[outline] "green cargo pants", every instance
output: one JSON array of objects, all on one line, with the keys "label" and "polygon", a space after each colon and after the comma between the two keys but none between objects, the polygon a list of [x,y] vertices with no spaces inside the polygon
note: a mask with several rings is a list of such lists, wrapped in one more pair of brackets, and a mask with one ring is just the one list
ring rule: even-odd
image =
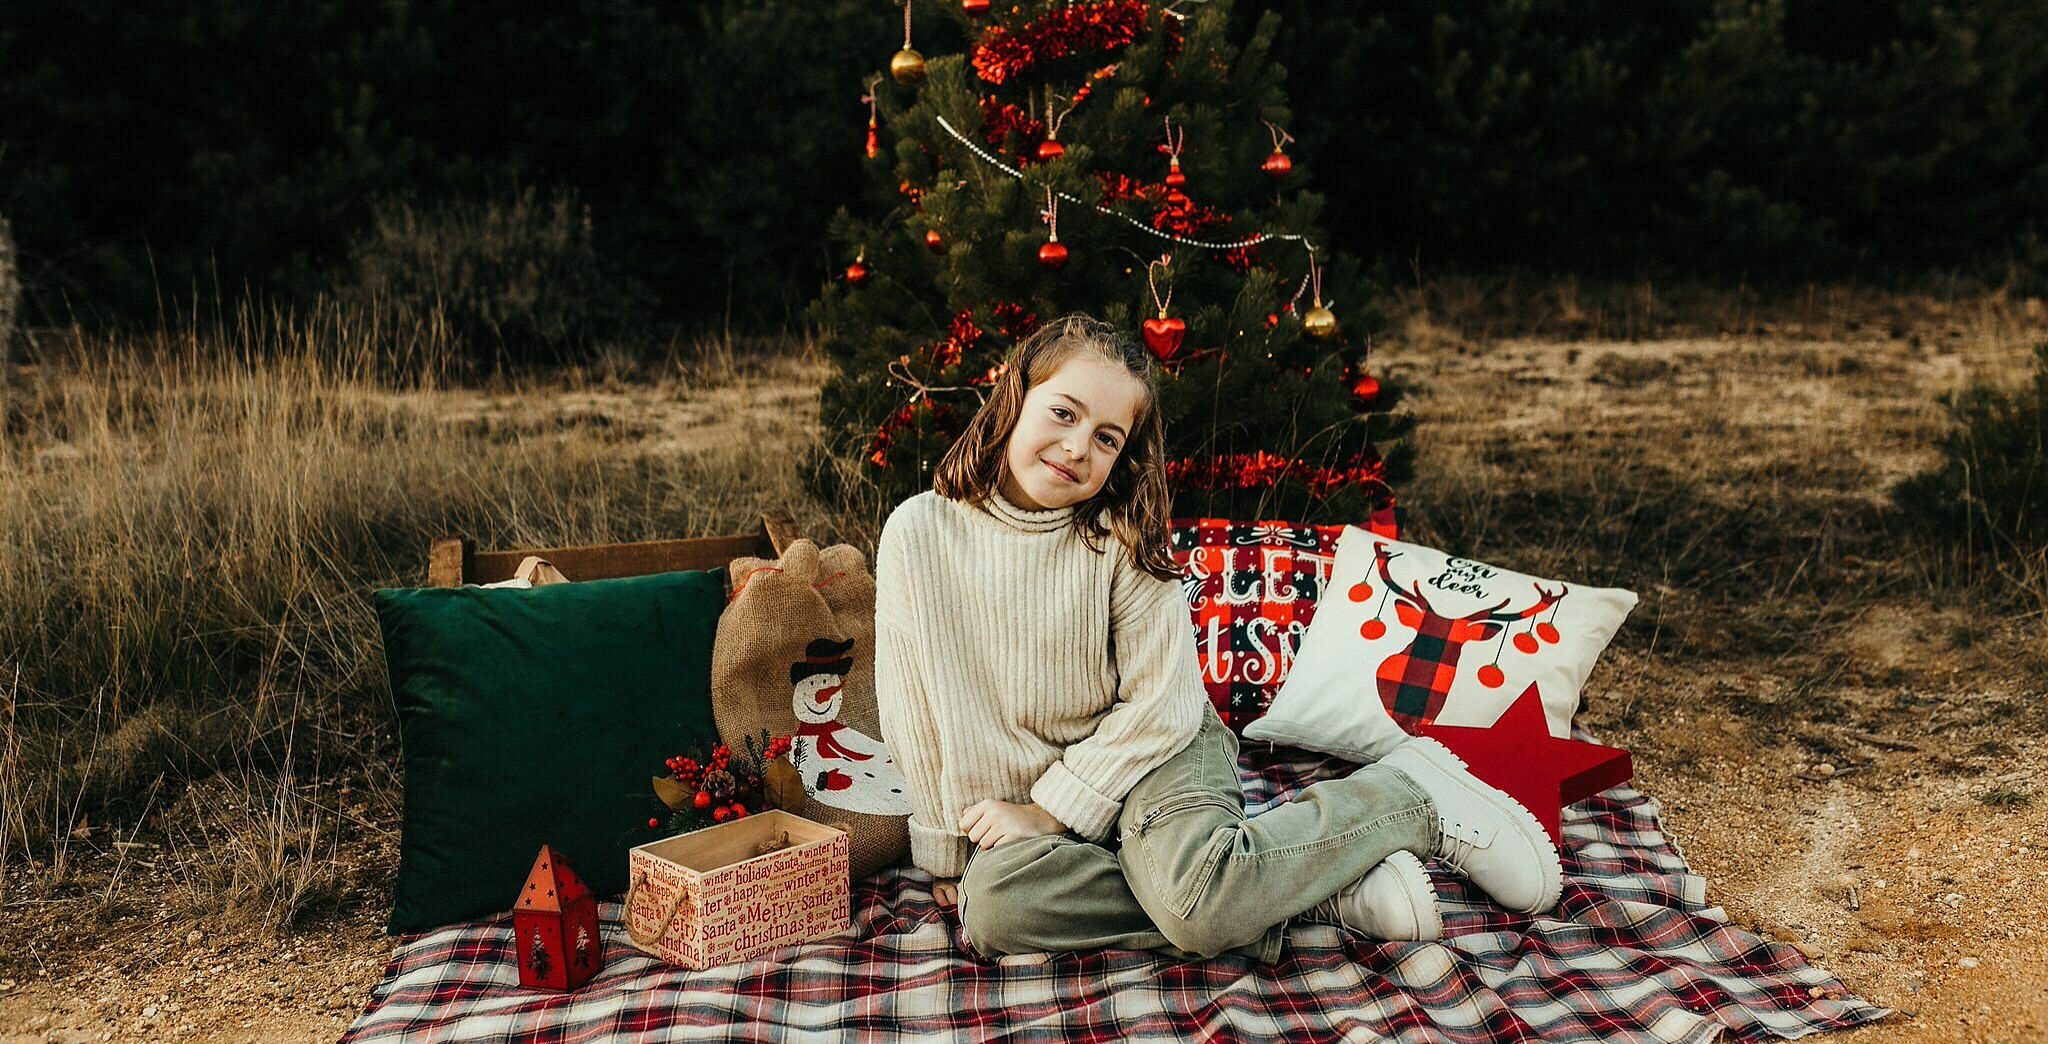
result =
[{"label": "green cargo pants", "polygon": [[960,885],[960,911],[970,944],[983,956],[1109,948],[1154,950],[1179,958],[1211,957],[1229,950],[1269,964],[1278,960],[1288,920],[1345,887],[1397,849],[1426,854],[1434,836],[1436,812],[1426,795],[1400,770],[1376,765],[1306,787],[1288,802],[1246,819],[1238,766],[1238,740],[1210,708],[1199,732],[1187,747],[1143,777],[1126,796],[1115,835],[1107,847],[1070,832],[1013,841],[973,851]]}]

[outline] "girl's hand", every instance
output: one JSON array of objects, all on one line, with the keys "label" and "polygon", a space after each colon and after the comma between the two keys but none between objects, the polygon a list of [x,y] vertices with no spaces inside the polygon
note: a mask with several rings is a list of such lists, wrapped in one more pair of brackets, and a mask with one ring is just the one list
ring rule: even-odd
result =
[{"label": "girl's hand", "polygon": [[933,894],[938,906],[949,909],[957,905],[959,894],[958,878],[939,878],[934,880],[933,889]]},{"label": "girl's hand", "polygon": [[962,832],[984,850],[1007,841],[1065,832],[1066,826],[1035,803],[1017,804],[991,799],[986,799],[969,806],[963,813],[960,825]]}]

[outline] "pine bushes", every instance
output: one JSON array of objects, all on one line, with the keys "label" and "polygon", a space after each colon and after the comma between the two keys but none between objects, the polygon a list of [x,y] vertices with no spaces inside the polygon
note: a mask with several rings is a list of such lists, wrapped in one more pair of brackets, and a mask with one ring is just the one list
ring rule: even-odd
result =
[{"label": "pine bushes", "polygon": [[485,367],[578,361],[603,346],[633,337],[645,328],[648,304],[645,290],[605,261],[597,251],[589,214],[570,193],[558,193],[542,201],[531,187],[508,200],[458,201],[435,208],[419,208],[403,201],[379,206],[370,229],[351,244],[340,294],[347,302],[414,315],[440,315],[473,365]]}]

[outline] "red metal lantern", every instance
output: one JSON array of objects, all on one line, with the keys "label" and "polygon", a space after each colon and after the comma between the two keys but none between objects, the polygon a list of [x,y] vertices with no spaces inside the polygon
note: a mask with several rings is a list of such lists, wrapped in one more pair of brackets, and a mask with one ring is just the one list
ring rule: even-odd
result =
[{"label": "red metal lantern", "polygon": [[603,961],[595,896],[551,846],[543,845],[515,906],[513,916],[520,984],[527,988],[570,992],[585,983],[601,968]]}]

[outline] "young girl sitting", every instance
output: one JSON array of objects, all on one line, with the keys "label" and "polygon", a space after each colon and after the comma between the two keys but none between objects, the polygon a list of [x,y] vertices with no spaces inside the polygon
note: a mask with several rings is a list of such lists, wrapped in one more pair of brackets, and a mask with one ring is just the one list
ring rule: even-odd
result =
[{"label": "young girl sitting", "polygon": [[1431,739],[1411,739],[1377,763],[1303,789],[1292,801],[1247,819],[1238,768],[1238,741],[1215,714],[1199,676],[1192,625],[1167,545],[1170,500],[1151,356],[1101,322],[1074,315],[1051,322],[1018,345],[987,401],[937,467],[933,489],[903,502],[887,520],[877,550],[876,680],[882,731],[910,786],[912,861],[933,876],[940,905],[957,904],[970,945],[983,955],[1112,947],[1204,958],[1231,950],[1272,964],[1291,918],[1338,924],[1383,940],[1434,940],[1442,931],[1435,895],[1419,857],[1439,858],[1511,910],[1534,913],[1554,907],[1561,887],[1560,855],[1534,817]]}]

